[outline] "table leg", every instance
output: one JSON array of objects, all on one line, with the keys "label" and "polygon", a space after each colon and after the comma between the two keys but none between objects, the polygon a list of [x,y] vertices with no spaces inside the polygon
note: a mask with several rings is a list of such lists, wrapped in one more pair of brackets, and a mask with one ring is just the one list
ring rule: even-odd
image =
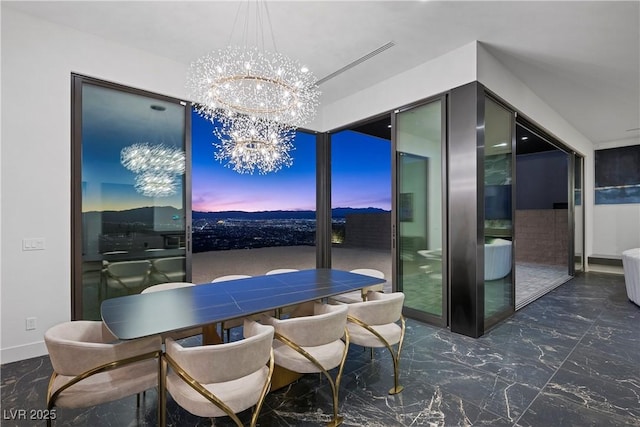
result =
[{"label": "table leg", "polygon": [[292,383],[302,377],[303,374],[292,371],[278,365],[274,365],[274,370],[272,375],[271,386],[271,391],[274,391],[284,387]]},{"label": "table leg", "polygon": [[211,324],[203,326],[203,345],[210,345],[219,344],[223,343],[223,341],[218,333],[217,328],[217,324],[213,323],[215,324]]}]

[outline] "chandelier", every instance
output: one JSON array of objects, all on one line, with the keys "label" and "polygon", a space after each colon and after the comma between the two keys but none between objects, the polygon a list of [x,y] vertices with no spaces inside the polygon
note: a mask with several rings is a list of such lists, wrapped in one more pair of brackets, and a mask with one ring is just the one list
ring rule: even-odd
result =
[{"label": "chandelier", "polygon": [[133,144],[122,149],[120,155],[120,161],[123,166],[136,174],[134,187],[140,193],[148,197],[166,197],[177,193],[178,177],[185,173],[185,153],[180,149],[163,144],[151,144],[146,142]]},{"label": "chandelier", "polygon": [[225,123],[221,126],[215,128],[214,133],[221,142],[213,144],[217,151],[214,155],[215,159],[241,174],[247,173],[252,174],[257,170],[260,174],[275,172],[285,167],[290,167],[293,162],[290,152],[295,149],[292,143],[296,132],[289,127],[275,122],[244,116],[238,116],[234,120]]},{"label": "chandelier", "polygon": [[[255,13],[250,13],[250,4],[247,0],[243,41],[242,46],[230,46],[212,52],[192,62],[187,78],[187,86],[190,96],[195,102],[195,109],[202,116],[221,125],[214,132],[221,142],[213,144],[218,150],[213,157],[240,173],[253,173],[256,169],[260,173],[274,172],[292,164],[293,160],[289,154],[292,148],[296,128],[305,124],[313,118],[319,103],[319,93],[314,75],[306,66],[277,52],[267,7],[265,1],[257,1]],[[265,20],[269,24],[274,52],[265,50],[262,24]],[[248,15],[255,15],[255,46],[248,46],[247,41],[249,30]]]},{"label": "chandelier", "polygon": [[289,125],[292,129],[308,122],[315,114],[320,93],[315,84],[315,77],[307,68],[279,53],[260,50],[256,47],[228,47],[213,52],[192,63],[188,80],[191,96],[197,101],[196,110],[203,116],[210,119],[215,117],[225,119],[236,114],[240,114]]}]

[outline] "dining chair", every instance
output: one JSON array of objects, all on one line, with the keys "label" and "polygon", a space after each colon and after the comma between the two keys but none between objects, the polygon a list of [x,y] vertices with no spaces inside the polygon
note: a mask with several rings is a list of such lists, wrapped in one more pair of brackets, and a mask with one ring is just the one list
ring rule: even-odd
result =
[{"label": "dining chair", "polygon": [[[226,333],[227,341],[230,341],[230,330],[237,327],[242,326],[244,318],[235,318],[237,319],[232,319],[221,322],[221,326],[223,338]],[[253,277],[249,275],[236,274],[232,275],[228,275],[220,276],[212,280],[211,283],[218,283],[228,281],[248,278]]]},{"label": "dining chair", "polygon": [[194,415],[202,417],[213,417],[230,416],[238,426],[244,426],[237,414],[255,405],[250,425],[255,427],[262,404],[269,389],[274,368],[274,358],[271,345],[275,328],[247,320],[243,326],[244,339],[230,343],[192,347],[183,347],[171,338],[166,340],[166,351],[163,357],[162,369],[166,377],[166,388],[177,404]]},{"label": "dining chair", "polygon": [[[145,294],[169,290],[195,286],[195,284],[188,282],[170,282],[150,286],[142,290],[140,294]],[[163,342],[170,337],[175,340],[186,338],[203,334],[202,327],[196,327],[185,330],[168,332],[161,334]]]},{"label": "dining chair", "polygon": [[[117,400],[137,393],[139,407],[139,393],[157,386],[160,382],[159,360],[161,352],[161,340],[159,336],[154,336],[120,342],[100,321],[70,321],[53,326],[45,332],[44,339],[53,369],[47,392],[47,409],[50,410],[54,407],[71,408],[83,408]],[[47,419],[47,425],[51,426],[51,419]]]},{"label": "dining chair", "polygon": [[[369,292],[367,300],[363,302],[348,304],[344,305],[348,308],[348,322],[347,326],[350,342],[365,347],[375,348],[386,347],[389,351],[392,357],[394,372],[394,387],[389,390],[389,394],[397,394],[403,390],[403,386],[399,385],[399,360],[405,332],[405,320],[402,314],[402,309],[405,296],[402,292],[387,293]],[[397,351],[393,350],[392,346],[398,344]],[[401,325],[396,324],[399,320]]]},{"label": "dining chair", "polygon": [[[352,273],[360,274],[381,279],[385,279],[385,276],[383,272],[379,270],[367,268],[362,268],[360,269],[356,269],[349,271]],[[363,301],[366,301],[368,292],[370,291],[379,292],[384,292],[384,283],[380,284],[374,285],[362,288],[361,293],[361,297]]]},{"label": "dining chair", "polygon": [[[265,316],[261,319],[263,323],[272,325],[275,329],[273,345],[275,364],[290,371],[301,373],[322,373],[328,380],[332,389],[333,403],[333,418],[328,426],[339,426],[344,419],[338,415],[338,396],[341,379],[349,344],[349,332],[346,328],[348,309],[347,305],[333,305],[311,302],[300,305],[296,313],[299,317],[293,317],[286,319],[281,319]],[[339,367],[335,380],[331,377],[328,370]]]},{"label": "dining chair", "polygon": [[186,271],[185,267],[186,257],[182,256],[178,256],[176,257],[156,258],[151,260],[152,267],[151,274],[152,279],[157,283],[170,282],[181,282],[185,280],[186,276]]},{"label": "dining chair", "polygon": [[243,279],[253,277],[249,275],[236,274],[232,275],[228,275],[220,276],[212,280],[211,283],[215,283],[233,280]]},{"label": "dining chair", "polygon": [[[144,287],[148,284],[151,271],[151,262],[148,260],[136,260],[130,261],[105,262],[103,270],[107,290],[111,288],[120,291],[124,290],[128,294],[138,293]],[[105,291],[105,297],[109,296]]]},{"label": "dining chair", "polygon": [[287,273],[300,271],[298,269],[286,268],[280,268],[278,269],[274,269],[266,272],[265,275],[271,275]]}]

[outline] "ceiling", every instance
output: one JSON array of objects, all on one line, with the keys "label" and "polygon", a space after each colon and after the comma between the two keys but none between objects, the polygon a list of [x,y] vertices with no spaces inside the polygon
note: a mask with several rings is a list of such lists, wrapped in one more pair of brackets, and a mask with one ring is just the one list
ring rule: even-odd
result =
[{"label": "ceiling", "polygon": [[[394,46],[322,83],[322,102],[327,103],[359,91],[380,81],[476,40],[481,41],[490,52],[541,98],[590,140],[597,142],[640,137],[640,117],[640,2],[592,1],[491,1],[268,1],[268,8],[277,50],[307,65],[320,80],[392,41]],[[133,1],[127,2],[73,1],[16,2],[2,1],[2,8],[7,7],[187,64],[209,51],[225,47],[229,42],[240,43],[245,14],[238,7],[247,2],[227,1]]]}]

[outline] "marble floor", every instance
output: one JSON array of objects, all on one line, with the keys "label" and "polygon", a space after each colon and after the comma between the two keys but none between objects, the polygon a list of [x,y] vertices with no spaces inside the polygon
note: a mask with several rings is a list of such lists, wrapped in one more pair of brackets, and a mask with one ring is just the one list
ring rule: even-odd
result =
[{"label": "marble floor", "polygon": [[[389,356],[377,349],[373,361],[368,351],[356,346],[350,348],[340,392],[341,411],[345,426],[522,426],[639,426],[640,421],[640,309],[626,298],[623,276],[598,273],[587,273],[578,276],[522,309],[479,339],[473,339],[411,320],[407,322],[408,329],[401,361],[401,382],[406,388],[400,395],[390,396],[386,393],[392,384],[392,366]],[[321,426],[329,420],[331,411],[330,386],[317,375],[306,375],[289,387],[269,394],[258,421],[260,426]],[[1,366],[2,426],[32,426],[34,421],[11,419],[16,410],[44,409],[48,378],[52,372],[47,356]],[[88,409],[57,409],[57,426],[156,426],[156,391],[147,391],[141,407],[136,409],[135,396]],[[211,420],[192,416],[168,399],[168,419],[171,426],[211,426]],[[231,426],[228,418],[215,419],[215,426]],[[242,413],[242,419],[248,421],[249,413]]]}]

